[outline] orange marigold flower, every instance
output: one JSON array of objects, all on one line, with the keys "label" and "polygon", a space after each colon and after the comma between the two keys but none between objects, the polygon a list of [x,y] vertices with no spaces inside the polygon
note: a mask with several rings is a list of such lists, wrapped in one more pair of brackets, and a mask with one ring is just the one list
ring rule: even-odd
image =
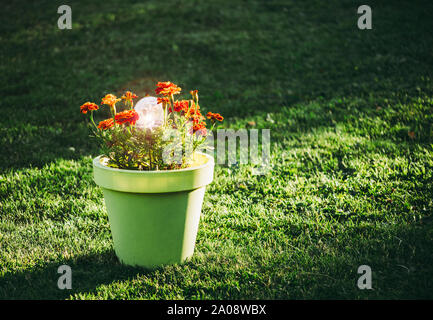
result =
[{"label": "orange marigold flower", "polygon": [[199,112],[201,111],[196,111],[196,112],[191,114],[189,118],[189,119],[193,121],[194,124],[200,123],[201,121],[205,119],[205,117]]},{"label": "orange marigold flower", "polygon": [[207,134],[206,124],[204,122],[200,122],[198,123],[194,123],[192,127],[190,129],[190,134],[194,134],[197,133],[199,135],[203,135],[203,136]]},{"label": "orange marigold flower", "polygon": [[111,105],[110,106],[112,107],[118,102],[122,99],[118,99],[115,95],[111,94],[107,94],[104,98],[102,98],[101,104]]},{"label": "orange marigold flower", "polygon": [[115,119],[116,123],[121,124],[128,123],[132,125],[136,125],[135,124],[139,118],[139,116],[137,112],[133,109],[129,110],[128,110],[120,112],[115,115]]},{"label": "orange marigold flower", "polygon": [[168,97],[158,97],[157,100],[157,104],[167,103],[168,104],[170,102],[170,98]]},{"label": "orange marigold flower", "polygon": [[[202,116],[200,112],[200,108],[198,104],[197,104],[192,100],[190,100],[190,106],[186,114],[186,117],[193,117],[195,115],[199,115],[201,118]],[[204,117],[203,118],[204,120]]]},{"label": "orange marigold flower", "polygon": [[89,111],[94,111],[99,109],[99,106],[97,104],[89,102],[87,102],[80,106],[80,112],[84,114],[85,114]]},{"label": "orange marigold flower", "polygon": [[213,121],[223,121],[224,118],[218,113],[216,113],[208,112],[207,114],[207,118],[212,120]]},{"label": "orange marigold flower", "polygon": [[98,128],[102,130],[105,130],[110,128],[113,127],[114,123],[114,122],[113,118],[109,118],[109,119],[104,120],[100,122],[99,123]]},{"label": "orange marigold flower", "polygon": [[132,99],[139,97],[133,93],[129,91],[125,91],[127,92],[121,97],[121,99],[132,102]]},{"label": "orange marigold flower", "polygon": [[156,91],[155,89],[156,94],[161,94],[165,96],[171,96],[169,95],[179,94],[181,90],[181,88],[174,84],[168,81],[169,82],[159,82],[158,81]]},{"label": "orange marigold flower", "polygon": [[179,112],[184,111],[182,112],[187,112],[189,108],[189,101],[187,100],[182,100],[180,101],[175,101],[173,107],[174,111]]},{"label": "orange marigold flower", "polygon": [[199,128],[194,132],[198,135],[205,136],[207,135],[207,129],[205,127],[201,127]]}]

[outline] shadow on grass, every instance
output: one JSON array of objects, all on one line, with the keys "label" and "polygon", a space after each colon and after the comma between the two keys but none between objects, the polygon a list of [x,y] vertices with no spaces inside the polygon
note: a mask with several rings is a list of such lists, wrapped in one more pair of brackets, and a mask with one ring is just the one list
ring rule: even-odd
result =
[{"label": "shadow on grass", "polygon": [[[137,93],[144,93],[141,88],[155,86],[153,75],[158,74],[191,89],[200,86],[204,106],[215,107],[228,119],[232,116],[244,117],[253,115],[256,110],[270,112],[319,97],[366,95],[420,86],[419,80],[431,66],[430,52],[431,42],[422,34],[431,29],[430,2],[418,0],[419,6],[399,1],[397,6],[383,5],[375,11],[381,16],[376,20],[378,32],[361,32],[355,28],[351,16],[355,9],[349,1],[339,5],[329,3],[293,4],[276,1],[257,2],[242,8],[230,2],[192,4],[178,1],[167,7],[154,3],[134,4],[134,10],[128,2],[111,1],[109,6],[80,5],[80,22],[69,32],[54,32],[46,26],[52,25],[52,17],[46,14],[53,9],[49,2],[33,7],[31,15],[20,15],[14,8],[28,8],[19,1],[13,4],[3,18],[7,21],[3,27],[2,47],[4,52],[4,80],[0,82],[2,118],[0,122],[0,140],[3,156],[0,162],[0,169],[18,169],[30,166],[40,167],[58,158],[75,159],[87,152],[96,150],[88,144],[88,131],[77,123],[85,123],[78,111],[78,106],[87,99],[98,101],[102,94],[117,89],[138,89]],[[404,16],[405,26],[394,28],[401,20],[398,14],[410,8],[413,14]],[[25,36],[20,34],[32,25],[37,29]],[[167,37],[173,40],[172,49],[167,49]],[[131,40],[125,48],[124,37],[126,33]],[[156,12],[159,19],[146,19]],[[18,112],[5,112],[11,109]]]},{"label": "shadow on grass", "polygon": [[[67,259],[61,261],[51,262],[43,266],[7,275],[0,279],[0,299],[64,299],[76,293],[91,291],[95,290],[99,285],[108,284],[113,282],[125,280],[147,270],[140,268],[128,267],[120,264],[113,250],[97,254],[93,254],[81,256],[77,258]],[[57,283],[61,274],[57,273],[58,267],[64,264],[70,266],[72,271],[72,290],[62,290],[58,288]]]}]

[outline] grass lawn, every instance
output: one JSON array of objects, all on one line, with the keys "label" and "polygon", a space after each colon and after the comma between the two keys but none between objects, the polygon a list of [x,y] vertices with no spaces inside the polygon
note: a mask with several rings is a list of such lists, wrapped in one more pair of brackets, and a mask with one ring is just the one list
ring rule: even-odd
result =
[{"label": "grass lawn", "polygon": [[[288,1],[276,0],[250,1],[230,0],[71,1],[73,30],[57,29],[57,9],[64,1],[7,1],[0,12],[0,110],[0,299],[372,299],[433,298],[433,3],[429,1],[369,1],[373,11],[373,30],[357,29],[357,7],[363,3],[352,1]],[[88,100],[98,102],[104,94],[129,89],[140,95],[151,93],[156,82],[171,80],[187,90],[199,89],[204,111],[218,111],[225,116],[225,128],[270,128],[271,132],[273,169],[265,176],[252,175],[250,165],[236,167],[216,166],[214,182],[207,188],[194,257],[189,262],[150,271],[121,265],[115,256],[102,193],[92,180],[91,159],[99,154],[96,142],[90,139],[85,117],[79,113],[79,105]],[[73,268],[73,290],[57,289],[57,268],[64,263]],[[359,290],[357,268],[365,263],[373,269],[373,290]]]}]

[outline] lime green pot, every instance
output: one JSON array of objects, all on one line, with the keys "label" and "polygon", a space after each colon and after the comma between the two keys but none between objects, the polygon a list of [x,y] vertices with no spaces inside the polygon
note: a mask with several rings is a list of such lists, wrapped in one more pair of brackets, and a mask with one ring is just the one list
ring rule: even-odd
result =
[{"label": "lime green pot", "polygon": [[93,174],[96,184],[102,188],[111,229],[115,252],[121,262],[128,265],[150,268],[166,264],[180,263],[193,255],[203,200],[206,186],[213,181],[214,159],[208,155],[196,152],[195,158],[199,165],[184,169],[160,171],[137,171],[111,168],[105,165],[107,159],[100,156],[93,160]]}]

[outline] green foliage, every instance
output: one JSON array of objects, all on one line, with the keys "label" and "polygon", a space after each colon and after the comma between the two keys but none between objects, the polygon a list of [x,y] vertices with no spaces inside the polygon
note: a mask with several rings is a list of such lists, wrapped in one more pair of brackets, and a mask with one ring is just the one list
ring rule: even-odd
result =
[{"label": "green foliage", "polygon": [[191,166],[193,159],[193,155],[205,142],[206,136],[202,136],[197,134],[192,135],[187,132],[191,126],[186,123],[183,130],[159,127],[152,129],[141,129],[134,126],[117,126],[109,130],[98,133],[103,142],[101,147],[102,153],[108,158],[107,165],[114,168],[134,170],[169,170],[185,168]]}]

